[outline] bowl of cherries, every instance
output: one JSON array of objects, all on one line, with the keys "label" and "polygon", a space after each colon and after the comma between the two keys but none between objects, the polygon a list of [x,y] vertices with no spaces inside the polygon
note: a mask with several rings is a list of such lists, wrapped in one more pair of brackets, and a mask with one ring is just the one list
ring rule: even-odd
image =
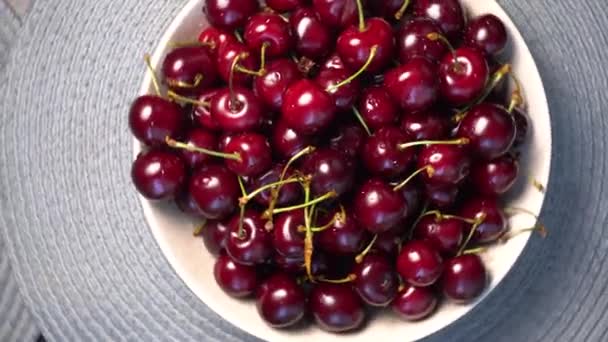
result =
[{"label": "bowl of cherries", "polygon": [[543,87],[535,62],[517,28],[496,2],[483,0],[265,0],[191,0],[169,27],[152,56],[145,55],[147,70],[139,96],[132,102],[128,116],[135,147],[131,175],[150,228],[168,262],[198,298],[227,321],[259,338],[273,341],[341,338],[365,342],[379,337],[387,341],[418,340],[446,326],[470,311],[505,277],[534,233],[544,237],[545,228],[538,220],[549,175],[551,155],[550,117]]}]

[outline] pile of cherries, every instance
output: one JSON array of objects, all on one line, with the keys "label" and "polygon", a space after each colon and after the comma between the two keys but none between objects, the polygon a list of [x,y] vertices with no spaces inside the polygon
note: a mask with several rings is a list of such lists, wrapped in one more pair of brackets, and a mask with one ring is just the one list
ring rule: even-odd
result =
[{"label": "pile of cherries", "polygon": [[[488,245],[513,235],[498,198],[512,187],[519,173],[517,147],[525,141],[529,120],[523,109],[521,89],[508,64],[496,62],[507,42],[507,33],[500,19],[490,14],[467,20],[458,0],[327,0],[267,0],[263,9],[256,0],[206,0],[203,10],[211,26],[205,28],[196,42],[177,43],[164,59],[159,80],[151,69],[157,94],[140,96],[131,106],[129,120],[131,131],[144,147],[132,165],[132,179],[139,193],[151,200],[175,200],[181,210],[205,222],[197,232],[210,252],[218,255],[213,273],[218,284],[230,296],[241,298],[255,296],[260,317],[277,329],[299,325],[310,317],[325,331],[342,332],[359,328],[369,313],[365,306],[391,307],[399,317],[410,321],[423,319],[435,311],[441,296],[458,303],[469,303],[483,292],[489,275],[479,255]],[[510,97],[504,89],[511,78],[516,85]]]}]

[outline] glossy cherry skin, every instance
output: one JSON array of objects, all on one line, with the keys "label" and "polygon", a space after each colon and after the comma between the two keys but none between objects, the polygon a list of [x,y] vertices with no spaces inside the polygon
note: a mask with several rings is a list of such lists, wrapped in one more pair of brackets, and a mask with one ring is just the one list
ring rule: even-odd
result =
[{"label": "glossy cherry skin", "polygon": [[400,27],[397,36],[397,43],[399,51],[399,58],[402,63],[407,63],[413,58],[418,56],[426,58],[433,62],[438,63],[443,57],[447,51],[446,45],[442,42],[438,40],[433,41],[427,38],[427,34],[436,33],[442,34],[441,29],[431,20],[427,18],[415,18],[410,20]]},{"label": "glossy cherry skin", "polygon": [[282,109],[282,117],[288,126],[301,133],[307,135],[312,135],[320,132],[329,127],[335,116],[336,112],[336,107],[332,98],[326,91],[312,81],[304,79],[291,84],[284,94]]},{"label": "glossy cherry skin", "polygon": [[349,158],[355,158],[358,154],[367,136],[366,133],[359,123],[349,122],[342,122],[329,138],[329,147],[342,153]]},{"label": "glossy cherry skin", "polygon": [[293,45],[293,38],[287,21],[286,21],[277,14],[273,13],[261,12],[250,17],[247,21],[244,31],[244,39],[251,51],[259,51],[264,43],[269,44],[266,50],[266,54],[269,58],[287,55]]},{"label": "glossy cherry skin", "polygon": [[440,185],[426,184],[424,188],[426,198],[432,206],[440,209],[453,207],[456,202],[458,198],[459,192],[459,187],[455,185]]},{"label": "glossy cherry skin", "polygon": [[438,75],[440,82],[440,90],[442,98],[454,106],[463,106],[472,102],[481,95],[485,87],[489,77],[489,69],[484,55],[476,49],[466,47],[462,47],[451,53],[446,54],[440,63],[439,68]]},{"label": "glossy cherry skin", "polygon": [[481,295],[486,286],[488,277],[485,267],[479,256],[474,254],[468,254],[453,258],[447,261],[442,280],[442,284],[443,294],[449,299],[458,303],[467,303]]},{"label": "glossy cherry skin", "polygon": [[[279,181],[284,165],[282,164],[276,164],[265,172],[257,177],[252,177],[249,186],[249,192],[252,192],[261,187]],[[299,183],[289,183],[281,186],[276,203],[277,206],[284,206],[295,203],[300,198],[302,193],[301,186]],[[269,189],[262,192],[258,195],[254,197],[255,202],[263,206],[267,206],[270,204],[271,196],[271,190]],[[285,177],[287,179],[294,175],[292,170],[287,170]]]},{"label": "glossy cherry skin", "polygon": [[327,58],[321,66],[321,70],[334,69],[348,69],[346,65],[344,63],[339,54],[335,53],[333,53]]},{"label": "glossy cherry skin", "polygon": [[210,111],[212,116],[223,130],[233,132],[243,132],[258,129],[261,125],[264,114],[264,110],[259,100],[251,90],[243,87],[234,87],[233,91],[235,101],[233,101],[230,90],[227,88],[220,89],[212,99],[210,105]]},{"label": "glossy cherry skin", "polygon": [[229,144],[233,137],[237,135],[238,134],[228,133],[224,133],[220,135],[218,142],[218,146],[220,151],[226,150],[225,149],[228,144]]},{"label": "glossy cherry skin", "polygon": [[256,133],[244,133],[239,135],[234,136],[224,149],[222,153],[231,154],[238,154],[241,160],[225,159],[225,163],[230,170],[236,174],[242,176],[257,176],[266,171],[272,166],[272,151],[269,143],[263,135]]},{"label": "glossy cherry skin", "polygon": [[172,198],[181,190],[186,178],[186,168],[184,163],[181,158],[174,154],[163,150],[152,150],[140,153],[132,164],[131,173],[132,180],[136,188],[140,194],[148,199],[157,200]]},{"label": "glossy cherry skin", "polygon": [[311,138],[292,129],[289,126],[284,120],[280,120],[273,126],[272,139],[272,146],[275,153],[282,159],[288,159],[303,149],[311,144]]},{"label": "glossy cherry skin", "polygon": [[422,147],[418,153],[417,168],[422,168],[430,165],[433,169],[432,176],[427,171],[421,174],[426,184],[439,186],[456,185],[460,184],[469,174],[471,165],[471,160],[464,147],[457,145],[434,144]]},{"label": "glossy cherry skin", "polygon": [[[221,44],[217,50],[216,64],[218,69],[218,74],[224,82],[229,83],[232,66],[235,58],[239,55],[238,65],[253,71],[257,70],[259,66],[258,57],[260,52],[251,52],[243,43],[233,40]],[[234,85],[239,85],[246,86],[250,84],[252,79],[251,75],[235,70],[233,74],[233,81]]]},{"label": "glossy cherry skin", "polygon": [[369,305],[382,307],[388,305],[396,295],[398,290],[399,284],[398,276],[393,267],[386,257],[378,254],[367,254],[360,263],[356,264],[353,273],[356,277],[353,283],[355,289],[364,301]]},{"label": "glossy cherry skin", "polygon": [[179,210],[188,215],[194,216],[198,218],[203,217],[203,214],[195,201],[189,192],[186,189],[175,195],[175,202]]},{"label": "glossy cherry skin", "polygon": [[214,276],[216,281],[222,290],[232,297],[241,298],[247,297],[254,294],[259,281],[256,269],[252,266],[248,266],[236,263],[229,256],[222,252],[214,264]]},{"label": "glossy cherry skin", "polygon": [[449,117],[437,109],[431,109],[426,111],[415,113],[410,113],[402,116],[400,125],[401,129],[409,135],[412,139],[417,141],[422,140],[438,140],[447,139],[450,133],[451,125]]},{"label": "glossy cherry skin", "polygon": [[225,249],[226,243],[229,233],[229,227],[227,222],[215,220],[206,221],[202,230],[201,235],[204,244],[206,248],[211,254],[218,255],[221,251]]},{"label": "glossy cherry skin", "polygon": [[299,227],[304,227],[305,224],[303,208],[298,210],[294,210],[279,214],[274,220],[273,233],[273,244],[276,251],[283,256],[291,258],[304,258],[304,233],[299,231]]},{"label": "glossy cherry skin", "polygon": [[373,14],[377,16],[381,17],[388,21],[392,21],[396,20],[395,15],[400,9],[404,2],[404,0],[385,0],[383,1],[370,1],[368,6]]},{"label": "glossy cherry skin", "polygon": [[423,198],[423,189],[420,182],[414,179],[409,182],[399,190],[406,203],[406,209],[404,213],[404,218],[408,218],[416,214],[421,207]]},{"label": "glossy cherry skin", "polygon": [[370,129],[375,130],[385,126],[389,126],[395,123],[399,114],[399,107],[387,91],[380,87],[371,87],[364,90],[359,101],[359,110],[363,118]]},{"label": "glossy cherry skin", "polygon": [[420,219],[414,228],[414,236],[418,239],[426,240],[429,243],[438,251],[443,255],[455,255],[463,242],[466,223],[461,220],[453,218],[438,218],[434,215],[427,215]]},{"label": "glossy cherry skin", "polygon": [[281,13],[286,12],[290,12],[298,9],[305,5],[307,1],[303,0],[266,0],[266,5],[275,11]]},{"label": "glossy cherry skin", "polygon": [[400,193],[393,190],[393,188],[384,182],[378,179],[370,179],[363,184],[356,194],[354,200],[354,210],[356,218],[360,226],[373,234],[381,233],[387,231],[400,222],[406,209],[406,205],[405,201]]},{"label": "glossy cherry skin", "polygon": [[438,99],[439,93],[439,88],[436,69],[435,65],[425,58],[419,57],[415,57],[405,64],[390,70],[385,74],[384,85],[388,92],[399,105],[407,112],[423,111],[432,107]]},{"label": "glossy cherry skin", "polygon": [[[297,275],[304,275],[306,272],[303,256],[296,258],[285,257],[277,252],[274,257],[274,261],[278,269],[285,273]],[[315,250],[312,257],[311,271],[314,276],[327,275],[329,271],[329,263],[327,255],[320,251]]]},{"label": "glossy cherry skin", "polygon": [[435,283],[441,275],[443,270],[443,261],[438,251],[427,242],[420,240],[412,240],[404,245],[397,260],[397,272],[401,275],[402,279],[412,285],[422,287],[429,286]]},{"label": "glossy cherry skin", "polygon": [[347,158],[340,152],[327,148],[318,149],[308,156],[304,161],[302,165],[302,169],[305,174],[312,175],[311,188],[312,194],[318,196],[334,191],[340,196],[351,190],[355,179],[355,170]]},{"label": "glossy cherry skin", "polygon": [[340,34],[337,41],[336,50],[346,65],[353,70],[359,70],[366,62],[370,55],[373,46],[377,46],[377,50],[370,64],[365,70],[370,73],[375,73],[381,71],[389,65],[393,56],[395,45],[393,33],[392,29],[389,23],[380,18],[370,18],[365,21],[365,29],[361,32],[357,25],[351,25]]},{"label": "glossy cherry skin", "polygon": [[[192,46],[188,47],[180,47],[173,50],[168,53],[163,62],[162,69],[162,75],[165,82],[170,88],[179,93],[186,94],[196,94],[202,89],[206,88],[214,84],[217,78],[217,73],[214,58],[208,47],[202,46]],[[189,84],[185,87],[180,87],[179,82]],[[196,83],[196,77],[202,77],[202,80]]]},{"label": "glossy cherry skin", "polygon": [[464,28],[465,22],[464,14],[459,0],[418,0],[414,2],[414,15],[417,17],[425,17],[433,20],[446,35],[451,39],[457,38]]},{"label": "glossy cherry skin", "polygon": [[198,37],[198,41],[202,43],[206,43],[210,45],[209,47],[214,56],[217,56],[217,51],[219,50],[220,46],[227,42],[236,42],[235,36],[230,32],[213,26],[209,26],[202,31]]},{"label": "glossy cherry skin", "polygon": [[515,122],[516,128],[516,134],[513,146],[516,147],[520,146],[525,143],[528,134],[530,123],[530,119],[528,114],[521,110],[517,108],[515,108],[512,113]]},{"label": "glossy cherry skin", "polygon": [[302,7],[295,10],[289,18],[291,29],[295,37],[295,48],[298,54],[314,60],[318,60],[328,54],[333,49],[333,35],[331,31],[319,18],[317,13],[312,8],[306,7]]},{"label": "glossy cherry skin", "polygon": [[309,300],[310,309],[317,325],[322,329],[331,332],[344,332],[353,330],[361,326],[365,319],[365,314],[362,302],[358,295],[349,284],[335,284],[319,283],[313,289],[310,295]]},{"label": "glossy cherry skin", "polygon": [[231,31],[243,26],[249,17],[258,11],[259,7],[259,4],[257,0],[205,0],[205,5],[203,9],[211,25]]},{"label": "glossy cherry skin", "polygon": [[[217,151],[218,147],[218,141],[216,136],[210,132],[199,128],[193,128],[187,133],[183,142],[189,145],[214,151]],[[182,158],[191,169],[195,169],[214,159],[212,156],[202,153],[185,150],[181,149],[179,152]]]},{"label": "glossy cherry skin", "polygon": [[477,191],[484,195],[497,196],[503,194],[513,187],[519,172],[519,162],[514,158],[508,155],[507,155],[491,161],[480,161],[474,164],[471,170],[471,181]]},{"label": "glossy cherry skin", "polygon": [[500,207],[497,199],[493,197],[474,197],[463,203],[461,209],[460,207],[459,215],[467,218],[474,219],[480,218],[485,213],[485,219],[476,228],[472,241],[476,243],[491,243],[497,241],[508,229],[507,221],[503,211]]},{"label": "glossy cherry skin", "polygon": [[357,5],[355,0],[313,0],[313,6],[316,12],[317,12],[323,23],[336,28],[345,28],[350,25],[356,23],[358,15]]},{"label": "glossy cherry skin", "polygon": [[494,15],[490,14],[485,14],[474,19],[467,24],[464,34],[464,43],[468,46],[476,48],[482,51],[488,56],[500,54],[504,49],[507,43],[507,31],[502,21]]},{"label": "glossy cherry skin", "polygon": [[433,313],[438,304],[438,299],[431,289],[426,287],[417,287],[410,285],[406,285],[397,295],[392,304],[393,311],[402,319],[408,321],[417,321],[426,318],[432,313]]},{"label": "glossy cherry skin", "polygon": [[409,168],[413,161],[415,154],[415,148],[400,149],[398,145],[410,141],[409,137],[397,127],[391,126],[387,126],[376,131],[373,136],[368,137],[363,146],[361,156],[364,165],[369,172],[375,175],[391,179],[404,174]]},{"label": "glossy cherry skin", "polygon": [[284,328],[292,326],[299,322],[305,316],[306,310],[306,296],[303,289],[299,286],[294,278],[285,274],[277,273],[264,281],[258,288],[256,292],[256,305],[258,312],[265,322],[274,328]]},{"label": "glossy cherry skin", "polygon": [[189,191],[195,201],[198,205],[204,217],[208,219],[214,219],[221,220],[226,218],[232,214],[237,207],[240,194],[239,186],[235,175],[224,166],[211,164],[197,170],[192,174],[189,184]]},{"label": "glossy cherry skin", "polygon": [[165,145],[165,137],[178,138],[183,131],[185,122],[185,117],[181,107],[175,103],[161,97],[153,95],[144,95],[137,98],[131,106],[129,114],[129,124],[132,134],[142,143],[153,146],[158,145]]},{"label": "glossy cherry skin", "polygon": [[474,154],[484,159],[489,160],[497,158],[507,153],[513,145],[516,135],[516,128],[514,119],[503,107],[495,104],[487,103],[482,103],[471,108],[460,124],[457,134],[460,137],[464,137],[470,140],[468,147]]},{"label": "glossy cherry skin", "polygon": [[351,111],[353,106],[359,96],[361,89],[360,82],[356,79],[336,89],[330,88],[348,78],[352,73],[345,69],[329,69],[320,71],[318,75],[316,76],[315,81],[322,89],[330,89],[328,92],[332,98],[337,109],[339,112]]},{"label": "glossy cherry skin", "polygon": [[[194,122],[199,124],[202,127],[208,130],[215,131],[221,130],[221,128],[215,119],[211,114],[209,106],[200,106],[193,106],[191,115]],[[196,100],[202,103],[210,103],[211,99],[216,95],[219,89],[204,89],[197,95]]]},{"label": "glossy cherry skin", "polygon": [[[341,217],[337,220],[328,228],[318,233],[315,233],[316,241],[319,247],[329,253],[341,255],[352,255],[361,251],[366,241],[367,235],[366,231],[359,226],[353,215],[352,211],[346,210],[346,217]],[[324,226],[334,219],[335,215],[339,213],[341,209],[337,208],[320,217],[317,223],[318,226]]]},{"label": "glossy cherry skin", "polygon": [[243,219],[243,235],[239,236],[239,215],[235,214],[228,223],[230,231],[226,243],[226,251],[235,262],[246,265],[262,264],[272,257],[273,250],[272,241],[272,235],[265,227],[266,220],[262,219],[260,213],[247,209]]},{"label": "glossy cherry skin", "polygon": [[276,111],[280,111],[283,101],[283,94],[290,84],[302,78],[302,74],[300,73],[296,64],[291,59],[277,59],[268,63],[266,67],[266,71],[263,76],[257,77],[254,80],[254,91],[261,99],[263,103],[271,109]]},{"label": "glossy cherry skin", "polygon": [[372,251],[383,255],[387,257],[391,260],[395,260],[398,254],[401,247],[401,239],[398,233],[397,233],[392,230],[388,231],[380,234],[379,233],[372,247]]}]

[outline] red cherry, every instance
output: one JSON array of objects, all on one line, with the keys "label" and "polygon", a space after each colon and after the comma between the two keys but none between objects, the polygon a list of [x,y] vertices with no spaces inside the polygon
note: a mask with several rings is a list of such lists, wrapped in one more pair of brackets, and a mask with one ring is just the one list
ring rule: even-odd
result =
[{"label": "red cherry", "polygon": [[417,213],[420,208],[422,204],[423,196],[423,190],[420,183],[414,180],[409,182],[399,190],[407,205],[407,209],[404,213],[404,218],[408,218],[413,215]]},{"label": "red cherry", "polygon": [[284,159],[288,159],[306,147],[310,145],[311,141],[311,138],[294,130],[289,127],[285,120],[279,120],[273,128],[272,137],[272,145],[274,152]]},{"label": "red cherry", "polygon": [[438,299],[431,289],[423,287],[418,287],[407,285],[398,293],[392,304],[393,311],[401,318],[407,321],[417,321],[425,318],[433,313],[438,304]]},{"label": "red cherry", "polygon": [[198,206],[189,192],[185,189],[175,196],[175,202],[179,210],[188,215],[194,216],[198,218],[203,217],[203,214]]},{"label": "red cherry", "polygon": [[370,129],[375,130],[385,126],[389,126],[395,123],[398,116],[398,105],[393,100],[387,91],[380,87],[370,87],[363,91],[359,104],[359,110],[364,120]]},{"label": "red cherry", "polygon": [[495,196],[503,194],[513,187],[519,172],[519,164],[517,160],[510,156],[507,155],[491,161],[480,161],[474,164],[471,171],[471,180],[477,191],[482,194],[486,195]]},{"label": "red cherry", "polygon": [[219,220],[224,219],[231,215],[237,207],[240,191],[236,176],[223,166],[211,164],[195,171],[190,179],[189,188],[190,193],[206,218]]},{"label": "red cherry", "polygon": [[249,17],[258,11],[259,8],[259,4],[257,0],[205,0],[205,5],[203,9],[211,25],[231,31],[243,26]]},{"label": "red cherry", "polygon": [[313,4],[314,8],[323,22],[333,27],[340,28],[344,28],[357,22],[357,16],[358,14],[356,0],[313,0]]},{"label": "red cherry", "polygon": [[329,69],[327,70],[322,70],[315,79],[315,81],[322,89],[328,89],[328,92],[332,98],[338,111],[350,111],[359,96],[361,89],[360,82],[356,79],[337,88],[333,87],[348,78],[352,73],[345,69]]},{"label": "red cherry", "polygon": [[233,216],[228,223],[230,231],[226,244],[226,251],[234,261],[240,264],[247,265],[261,264],[267,261],[272,255],[273,250],[272,245],[272,234],[265,229],[265,221],[258,212],[251,210],[246,210],[242,220],[242,230],[239,223],[241,218],[238,214]]},{"label": "red cherry", "polygon": [[217,57],[217,52],[221,46],[227,42],[236,42],[236,38],[232,33],[216,27],[210,26],[204,29],[200,34],[198,38],[199,42],[208,44],[210,45],[210,49],[213,55]]},{"label": "red cherry", "polygon": [[414,2],[414,15],[417,17],[425,17],[433,20],[450,39],[456,38],[463,30],[465,23],[464,13],[459,0],[418,0]]},{"label": "red cherry", "polygon": [[274,57],[287,55],[293,44],[293,38],[287,21],[277,14],[273,13],[262,12],[251,16],[248,20],[244,30],[244,39],[251,51],[260,51],[263,44],[267,44],[267,48],[266,53],[268,57]]},{"label": "red cherry", "polygon": [[[238,64],[244,68],[250,70],[257,70],[258,64],[257,54],[252,52],[243,44],[236,41],[228,41],[225,43],[220,45],[217,51],[217,63],[218,73],[222,80],[228,83],[229,82],[234,59],[239,56]],[[240,85],[245,86],[251,83],[252,77],[251,75],[235,70],[233,73],[233,81],[234,85]]]},{"label": "red cherry", "polygon": [[149,199],[156,200],[172,198],[180,191],[185,181],[186,173],[184,162],[180,158],[174,154],[166,151],[153,149],[147,152],[140,153],[132,164],[131,173],[132,180],[136,188],[141,195]]},{"label": "red cherry", "polygon": [[400,254],[397,260],[397,270],[403,279],[412,285],[423,287],[432,285],[438,280],[442,273],[443,269],[443,263],[440,255],[431,245],[426,242],[417,240],[414,240],[407,243],[403,246]]},{"label": "red cherry", "polygon": [[360,226],[375,234],[387,231],[399,223],[403,217],[407,205],[399,192],[394,191],[392,187],[380,180],[376,179],[372,179],[365,182],[357,192],[354,199],[354,207],[355,216]]},{"label": "red cherry", "polygon": [[228,88],[220,89],[211,101],[210,108],[211,115],[224,130],[234,132],[241,132],[255,130],[261,126],[263,116],[264,116],[262,106],[258,99],[252,91],[243,87],[235,87],[232,91]]},{"label": "red cherry", "polygon": [[319,18],[318,14],[312,8],[302,7],[295,10],[289,19],[292,31],[295,36],[296,42],[296,50],[298,54],[314,60],[318,60],[328,54],[333,49],[333,36],[331,31]]},{"label": "red cherry", "polygon": [[305,0],[266,0],[266,5],[275,11],[281,13],[286,12],[290,12],[298,9],[305,5],[307,1]]},{"label": "red cherry", "polygon": [[508,152],[513,145],[516,134],[516,127],[513,117],[501,106],[489,103],[482,103],[471,108],[462,121],[458,129],[457,136],[466,138],[470,140],[469,147],[474,154],[487,160],[497,158]]},{"label": "red cherry", "polygon": [[457,185],[463,181],[468,175],[470,170],[471,161],[464,147],[458,145],[438,144],[423,146],[418,155],[417,168],[421,168],[431,166],[434,171],[431,176],[428,172],[423,173],[423,179],[426,184],[439,186],[453,185]]},{"label": "red cherry", "polygon": [[489,77],[489,69],[485,57],[478,50],[466,47],[462,47],[451,53],[446,54],[440,63],[439,70],[440,89],[442,97],[453,106],[463,106],[473,101],[481,95],[485,87]]},{"label": "red cherry", "polygon": [[487,55],[496,55],[501,53],[504,49],[507,43],[507,31],[502,21],[494,15],[490,14],[486,14],[476,18],[468,23],[464,35],[464,41],[466,45],[476,48],[482,51]]},{"label": "red cherry", "polygon": [[512,112],[516,127],[516,135],[513,147],[518,147],[525,143],[528,134],[530,123],[530,119],[529,115],[520,109],[516,107]]},{"label": "red cherry", "polygon": [[398,254],[401,247],[401,239],[398,232],[396,232],[394,228],[388,231],[377,235],[376,241],[374,243],[371,250],[378,253],[384,255],[392,260],[395,260]]},{"label": "red cherry", "polygon": [[410,113],[403,116],[400,125],[401,129],[415,140],[440,140],[448,138],[449,136],[451,125],[449,116],[436,109],[431,109],[426,111],[415,113]]},{"label": "red cherry", "polygon": [[190,46],[177,48],[169,52],[165,58],[162,67],[162,73],[165,83],[173,90],[181,94],[196,94],[202,89],[207,88],[215,83],[217,78],[217,74],[215,62],[209,48],[204,46]]},{"label": "red cherry", "polygon": [[[187,133],[184,142],[185,144],[215,151],[218,149],[218,144],[217,137],[213,134],[205,130],[198,128],[194,128]],[[183,159],[191,169],[195,169],[212,160],[214,158],[207,154],[194,152],[182,149],[179,152]]]},{"label": "red cherry", "polygon": [[463,234],[466,224],[463,220],[455,218],[438,218],[434,215],[426,215],[420,219],[414,228],[414,234],[416,238],[425,240],[431,244],[434,248],[444,255],[455,255],[460,247],[464,237]]},{"label": "red cherry", "polygon": [[302,167],[303,173],[312,175],[311,186],[312,193],[319,196],[327,193],[333,190],[339,197],[351,189],[354,184],[355,171],[347,158],[339,152],[328,148],[316,150],[304,160]]},{"label": "red cherry", "polygon": [[154,146],[164,144],[166,137],[176,138],[181,135],[184,127],[185,117],[180,106],[173,102],[161,97],[153,95],[144,95],[137,98],[131,106],[129,114],[129,124],[132,134],[140,141],[145,144]]},{"label": "red cherry", "polygon": [[255,92],[267,106],[274,110],[279,111],[281,108],[283,101],[283,95],[290,84],[302,78],[297,66],[294,62],[288,59],[278,59],[270,62],[266,67],[266,71],[263,76],[256,77],[254,81],[254,90]]},{"label": "red cherry", "polygon": [[368,137],[362,148],[361,158],[367,170],[374,175],[380,176],[391,179],[399,176],[405,173],[411,165],[415,155],[415,149],[411,148],[404,149],[400,149],[398,145],[410,141],[407,135],[398,128],[393,126],[380,128],[373,136]]},{"label": "red cherry", "polygon": [[[251,192],[266,185],[278,182],[284,167],[284,164],[275,164],[272,168],[257,177],[252,177],[249,188]],[[289,183],[281,186],[278,197],[276,201],[276,206],[284,206],[295,203],[301,196],[301,185],[298,183]],[[253,198],[257,203],[263,206],[267,206],[270,204],[271,196],[271,191],[269,188]],[[287,179],[294,175],[294,173],[291,169],[286,172],[285,178]]]},{"label": "red cherry", "polygon": [[397,37],[397,42],[399,49],[399,55],[401,63],[406,63],[416,56],[425,57],[431,61],[438,63],[446,53],[447,49],[444,43],[428,39],[427,35],[431,33],[441,33],[441,29],[431,20],[426,18],[414,18],[400,27]]},{"label": "red cherry", "polygon": [[319,283],[313,289],[309,298],[310,308],[316,323],[322,329],[331,332],[344,332],[356,329],[363,324],[365,317],[365,312],[360,298],[350,285],[344,284],[335,284]]},{"label": "red cherry", "polygon": [[255,267],[242,265],[234,262],[228,255],[222,253],[215,262],[214,271],[214,276],[216,281],[222,290],[232,297],[241,298],[247,297],[253,294],[258,284],[258,277]]},{"label": "red cherry", "polygon": [[349,158],[355,158],[358,154],[366,138],[366,133],[360,124],[351,122],[342,122],[336,129],[330,138],[329,144],[331,148],[342,153]]},{"label": "red cherry", "polygon": [[438,208],[449,208],[453,207],[457,200],[459,194],[459,190],[458,186],[452,185],[442,185],[427,184],[425,187],[425,195],[431,205]]},{"label": "red cherry", "polygon": [[397,294],[399,283],[398,277],[393,267],[386,257],[378,254],[367,254],[360,263],[356,264],[353,270],[353,276],[355,274],[354,287],[363,300],[369,305],[382,307],[388,305]]},{"label": "red cherry", "polygon": [[209,220],[204,224],[201,235],[205,246],[209,252],[217,256],[225,247],[229,231],[229,228],[226,222],[219,221],[215,220]]},{"label": "red cherry", "polygon": [[306,296],[303,290],[293,278],[284,274],[279,273],[273,275],[261,284],[256,293],[258,314],[273,328],[286,328],[294,325],[304,318],[306,311]]},{"label": "red cherry", "polygon": [[305,222],[304,217],[304,210],[299,209],[279,214],[274,220],[273,233],[273,244],[276,251],[283,256],[290,258],[304,258],[304,233],[299,231],[299,228],[304,226]]},{"label": "red cherry", "polygon": [[[212,116],[210,111],[210,107],[205,105],[193,106],[192,114],[193,120],[204,128],[213,131],[219,131],[221,128],[217,122]],[[218,93],[219,89],[207,89],[200,92],[196,99],[199,103],[210,103],[211,99]]]},{"label": "red cherry", "polygon": [[341,33],[337,41],[336,50],[346,65],[352,69],[357,70],[363,67],[369,58],[372,51],[372,47],[377,46],[375,54],[366,70],[367,72],[374,73],[381,71],[390,63],[393,56],[395,42],[392,29],[389,23],[380,18],[370,18],[365,21],[365,27],[362,29],[354,25],[350,26]]},{"label": "red cherry", "polygon": [[390,70],[385,74],[384,85],[387,90],[394,100],[400,104],[401,108],[408,112],[422,111],[431,108],[437,100],[439,91],[438,86],[436,68],[429,60],[419,57],[415,57],[405,64]]},{"label": "red cherry", "polygon": [[282,109],[282,117],[288,125],[298,132],[308,135],[316,134],[329,127],[335,116],[336,107],[330,95],[322,88],[310,80],[304,79],[291,84],[284,94]]},{"label": "red cherry", "polygon": [[[318,221],[318,225],[322,227],[332,223],[327,229],[315,234],[317,238],[316,242],[318,243],[319,247],[329,253],[343,255],[351,255],[360,252],[367,236],[366,231],[358,225],[353,215],[345,215],[342,218],[338,207],[327,214],[322,216]],[[337,219],[335,215],[339,215]]]},{"label": "red cherry", "polygon": [[272,151],[270,145],[264,136],[256,133],[245,133],[234,136],[224,149],[222,153],[231,154],[239,154],[240,160],[228,159],[225,160],[227,167],[236,174],[242,176],[256,176],[268,170],[272,164]]},{"label": "red cherry", "polygon": [[456,257],[447,261],[444,274],[442,280],[442,286],[444,295],[449,299],[458,303],[466,303],[478,297],[483,291],[486,286],[488,276],[485,268],[479,256],[473,254],[469,254]]},{"label": "red cherry", "polygon": [[347,68],[344,63],[339,54],[335,53],[333,53],[333,54],[329,56],[321,66],[321,70],[334,69],[347,69]]},{"label": "red cherry", "polygon": [[476,228],[472,241],[478,243],[492,243],[498,240],[508,230],[507,220],[502,210],[499,206],[497,199],[490,197],[476,197],[470,199],[463,203],[459,213],[460,216],[474,220],[484,217],[482,221]]}]

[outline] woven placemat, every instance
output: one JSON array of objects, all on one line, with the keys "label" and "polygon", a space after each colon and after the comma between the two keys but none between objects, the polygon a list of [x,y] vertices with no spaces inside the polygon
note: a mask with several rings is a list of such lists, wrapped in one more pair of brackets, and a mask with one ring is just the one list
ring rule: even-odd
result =
[{"label": "woven placemat", "polygon": [[[185,1],[165,0],[148,1],[132,0],[110,1],[55,0],[37,2],[26,24],[23,38],[14,52],[0,96],[2,115],[0,142],[0,184],[3,190],[0,229],[9,245],[9,253],[21,289],[45,335],[53,340],[238,341],[254,339],[221,319],[194,296],[169,267],[147,227],[129,176],[132,140],[126,124],[127,111],[145,73],[141,61],[142,52],[151,50]],[[546,87],[551,111],[554,137],[552,175],[542,219],[551,230],[548,239],[533,239],[507,279],[481,304],[459,321],[427,339],[431,341],[604,341],[608,339],[608,264],[606,180],[607,104],[604,98],[608,83],[608,73],[604,62],[608,59],[608,17],[604,0],[571,1],[567,0],[501,0],[501,4],[516,22],[536,59]]]}]

